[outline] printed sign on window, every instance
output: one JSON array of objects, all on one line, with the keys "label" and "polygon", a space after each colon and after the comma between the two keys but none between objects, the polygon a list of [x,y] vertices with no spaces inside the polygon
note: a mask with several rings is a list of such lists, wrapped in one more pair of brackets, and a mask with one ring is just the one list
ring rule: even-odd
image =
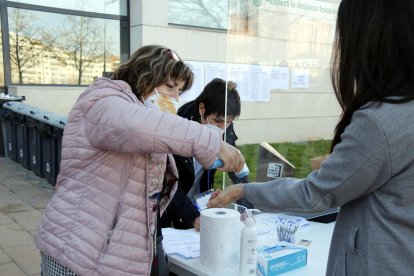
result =
[{"label": "printed sign on window", "polygon": [[276,178],[281,178],[282,176],[283,168],[283,164],[273,163],[269,163],[267,175],[267,177]]}]

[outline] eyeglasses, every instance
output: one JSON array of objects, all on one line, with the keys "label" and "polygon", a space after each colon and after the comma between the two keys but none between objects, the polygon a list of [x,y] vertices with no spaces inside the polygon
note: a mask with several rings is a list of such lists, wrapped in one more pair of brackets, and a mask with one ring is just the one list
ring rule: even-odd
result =
[{"label": "eyeglasses", "polygon": [[180,61],[181,60],[177,53],[173,50],[171,49],[167,49],[162,53],[170,52],[172,59],[176,61]]}]

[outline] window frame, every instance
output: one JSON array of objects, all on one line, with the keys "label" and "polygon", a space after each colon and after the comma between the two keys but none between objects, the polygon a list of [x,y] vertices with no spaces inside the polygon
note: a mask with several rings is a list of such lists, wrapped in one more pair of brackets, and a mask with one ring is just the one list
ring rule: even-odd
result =
[{"label": "window frame", "polygon": [[122,26],[128,26],[128,41],[123,42],[127,45],[128,51],[128,57],[130,54],[130,48],[129,44],[130,36],[130,0],[127,0],[127,11],[128,15],[116,15],[75,10],[51,7],[15,2],[11,2],[7,0],[0,0],[0,9],[2,38],[3,54],[4,80],[4,89],[6,94],[8,94],[8,86],[12,85],[15,86],[44,86],[67,87],[86,87],[89,85],[76,85],[54,84],[16,84],[12,83],[10,51],[9,31],[8,16],[8,8],[16,8],[35,11],[45,12],[57,14],[78,16],[95,18],[100,19],[120,20],[121,29],[122,31]]}]

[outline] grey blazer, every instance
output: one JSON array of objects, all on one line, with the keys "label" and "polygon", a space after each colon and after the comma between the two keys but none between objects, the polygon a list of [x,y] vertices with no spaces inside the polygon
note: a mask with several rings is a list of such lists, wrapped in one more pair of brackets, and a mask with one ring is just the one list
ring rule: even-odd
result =
[{"label": "grey blazer", "polygon": [[308,175],[306,179],[285,178],[262,184],[247,184],[243,190],[245,197],[259,209],[266,212],[281,212],[311,214],[323,212],[333,207],[341,207],[332,239],[326,276],[365,276],[414,275],[414,102],[399,105],[383,104],[379,107],[372,107],[355,112],[349,125],[341,136],[342,142],[336,146],[332,154],[322,165],[321,169]]}]

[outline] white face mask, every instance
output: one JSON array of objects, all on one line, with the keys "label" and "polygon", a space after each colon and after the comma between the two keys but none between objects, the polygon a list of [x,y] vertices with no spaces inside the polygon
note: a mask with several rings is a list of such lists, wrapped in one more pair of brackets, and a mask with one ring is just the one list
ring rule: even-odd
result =
[{"label": "white face mask", "polygon": [[213,129],[219,132],[221,136],[224,134],[224,130],[219,127],[215,125],[211,124],[210,123],[208,119],[207,117],[207,122],[209,123],[203,125],[211,129]]},{"label": "white face mask", "polygon": [[180,106],[179,102],[174,98],[161,94],[159,94],[157,88],[155,88],[156,94],[150,96],[146,99],[142,98],[144,102],[144,105],[150,108],[164,112],[173,114],[177,114],[177,112]]}]

